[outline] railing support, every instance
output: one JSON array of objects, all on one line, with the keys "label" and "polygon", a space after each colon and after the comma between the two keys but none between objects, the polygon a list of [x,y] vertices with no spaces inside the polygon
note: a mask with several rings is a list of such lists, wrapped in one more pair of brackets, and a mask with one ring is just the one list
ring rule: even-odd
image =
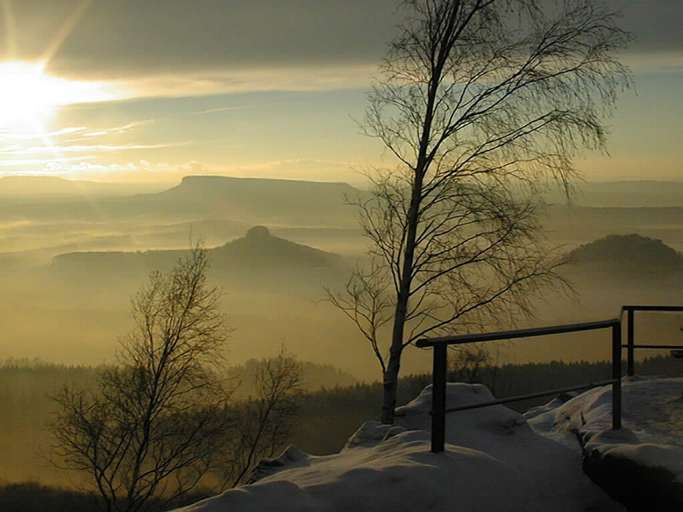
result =
[{"label": "railing support", "polygon": [[446,397],[447,375],[447,347],[444,343],[434,346],[433,355],[433,372],[432,395],[432,408],[431,451],[434,453],[439,453],[444,451],[445,443]]},{"label": "railing support", "polygon": [[621,429],[622,403],[621,387],[622,367],[622,327],[620,322],[612,326],[612,377],[614,381],[612,385],[612,426],[615,431]]},{"label": "railing support", "polygon": [[635,328],[634,319],[634,310],[630,308],[627,312],[627,374],[630,378],[635,375],[635,351],[634,332]]},{"label": "railing support", "polygon": [[[446,409],[447,369],[447,349],[449,345],[490,342],[506,339],[530,338],[558,334],[606,329],[612,329],[612,379],[591,384],[570,387],[564,390],[577,390],[610,384],[612,388],[612,427],[616,430],[622,429],[622,349],[627,348],[627,374],[633,377],[635,368],[634,352],[636,348],[662,349],[683,349],[683,345],[635,345],[635,311],[672,312],[683,312],[683,306],[654,306],[626,305],[621,308],[619,317],[608,320],[559,325],[506,331],[458,335],[416,340],[415,345],[420,348],[433,348],[433,356],[431,452],[441,453],[445,450],[446,413],[502,404],[520,400],[544,396],[548,394],[563,391],[562,389],[511,397],[480,403]],[[623,313],[627,312],[627,345],[622,345]]]}]

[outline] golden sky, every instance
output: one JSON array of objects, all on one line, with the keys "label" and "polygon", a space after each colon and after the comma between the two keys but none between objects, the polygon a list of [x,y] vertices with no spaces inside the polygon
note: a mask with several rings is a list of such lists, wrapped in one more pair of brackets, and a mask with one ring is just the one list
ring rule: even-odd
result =
[{"label": "golden sky", "polygon": [[[174,181],[183,174],[204,173],[359,182],[359,171],[389,162],[376,142],[362,136],[355,120],[362,118],[366,92],[398,19],[393,0],[0,0],[0,175],[43,174],[103,180]],[[683,3],[679,0],[609,0],[624,11],[623,25],[637,37],[625,60],[632,67],[637,88],[625,94],[611,123],[610,157],[588,154],[579,164],[587,179],[683,179],[680,137],[683,132],[683,30]]]}]

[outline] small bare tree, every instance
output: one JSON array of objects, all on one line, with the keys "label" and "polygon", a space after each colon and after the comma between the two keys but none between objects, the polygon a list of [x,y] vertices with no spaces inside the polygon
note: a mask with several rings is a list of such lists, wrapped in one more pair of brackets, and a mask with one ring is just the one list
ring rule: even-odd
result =
[{"label": "small bare tree", "polygon": [[452,351],[448,358],[448,370],[450,374],[455,376],[465,382],[473,383],[478,381],[482,370],[492,366],[492,358],[490,353],[481,345],[466,345]]},{"label": "small bare tree", "polygon": [[218,291],[206,285],[207,254],[197,247],[168,274],[153,273],[148,284],[133,301],[135,329],[122,344],[119,364],[101,373],[98,388],[91,393],[66,389],[55,398],[60,408],[52,429],[57,441],[59,462],[69,469],[81,471],[91,477],[104,502],[105,510],[133,512],[146,509],[152,499],[161,504],[173,501],[195,489],[205,476],[215,469],[228,445],[227,438],[233,420],[227,409],[227,394],[215,372],[226,336],[223,318],[217,309]]},{"label": "small bare tree", "polygon": [[629,85],[629,72],[614,58],[614,52],[626,44],[629,36],[616,26],[616,15],[594,0],[404,0],[407,17],[381,68],[382,78],[370,95],[365,126],[368,135],[377,138],[397,161],[398,169],[373,176],[374,188],[370,198],[358,201],[364,233],[372,243],[369,266],[357,269],[343,292],[330,295],[332,302],[356,323],[374,351],[383,372],[384,392],[381,420],[392,423],[403,350],[421,337],[446,332],[462,332],[490,321],[531,313],[531,295],[557,279],[553,261],[543,243],[537,219],[537,192],[553,180],[568,188],[575,173],[571,160],[581,148],[604,148],[606,136],[601,118],[610,111],[620,89]]},{"label": "small bare tree", "polygon": [[254,395],[239,406],[239,430],[233,438],[233,443],[230,452],[230,460],[224,465],[226,484],[239,485],[261,459],[271,457],[284,447],[291,433],[292,422],[297,412],[297,400],[301,383],[301,365],[283,349],[278,356],[260,361],[255,378]]}]

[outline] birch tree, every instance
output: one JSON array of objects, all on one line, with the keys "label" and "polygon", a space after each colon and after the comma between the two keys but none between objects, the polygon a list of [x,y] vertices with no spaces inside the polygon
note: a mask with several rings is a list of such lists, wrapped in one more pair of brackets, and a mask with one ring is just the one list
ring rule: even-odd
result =
[{"label": "birch tree", "polygon": [[379,140],[397,165],[372,177],[374,187],[370,197],[358,202],[363,231],[371,243],[370,264],[355,271],[343,292],[330,294],[330,299],[359,327],[377,358],[383,375],[384,391],[381,420],[392,424],[403,351],[421,337],[443,333],[461,333],[487,322],[531,313],[531,296],[558,278],[543,242],[538,220],[539,208],[538,193],[551,182],[559,183],[568,190],[577,174],[573,161],[583,149],[604,150],[606,141],[605,120],[612,110],[619,93],[631,83],[628,71],[617,59],[616,52],[627,45],[630,36],[618,27],[618,16],[599,0],[407,0],[402,3],[406,18],[380,69],[380,77],[370,94],[364,127],[367,134]]}]

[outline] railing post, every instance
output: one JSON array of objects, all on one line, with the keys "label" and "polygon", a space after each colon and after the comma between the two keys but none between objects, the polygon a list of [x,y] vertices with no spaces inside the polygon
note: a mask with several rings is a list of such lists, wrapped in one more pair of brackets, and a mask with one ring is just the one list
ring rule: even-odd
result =
[{"label": "railing post", "polygon": [[635,353],[634,330],[635,329],[634,322],[634,309],[628,309],[627,314],[627,375],[631,377],[635,375],[635,358],[634,351]]},{"label": "railing post", "polygon": [[432,424],[431,433],[431,451],[434,453],[439,453],[444,451],[445,443],[445,421],[447,372],[447,345],[443,343],[438,343],[434,345],[433,354],[433,372],[432,395],[432,411],[431,420]]},{"label": "railing post", "polygon": [[621,322],[617,322],[612,328],[612,377],[614,381],[612,385],[612,426],[615,431],[621,429],[622,403],[621,386],[622,368],[621,364],[622,352],[622,329]]}]

